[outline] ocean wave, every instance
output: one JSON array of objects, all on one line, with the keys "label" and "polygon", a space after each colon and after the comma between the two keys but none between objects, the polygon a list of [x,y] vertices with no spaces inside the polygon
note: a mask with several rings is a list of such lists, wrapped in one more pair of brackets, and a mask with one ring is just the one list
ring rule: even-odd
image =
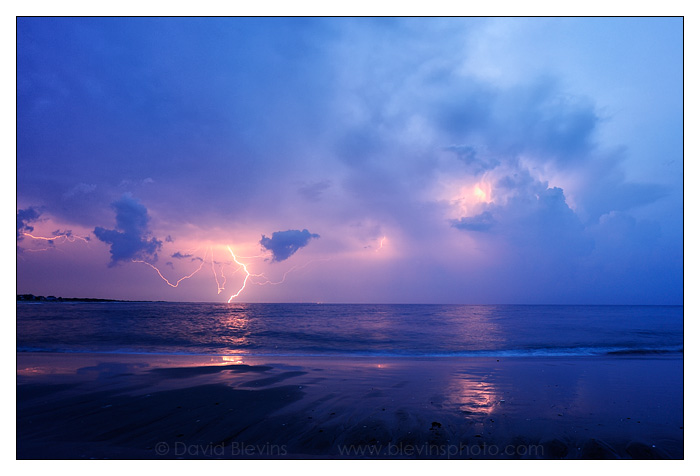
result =
[{"label": "ocean wave", "polygon": [[390,351],[374,352],[364,350],[336,352],[327,351],[322,352],[274,351],[261,351],[249,352],[245,351],[219,352],[215,351],[207,352],[197,352],[175,351],[148,349],[102,349],[98,348],[86,349],[23,347],[17,347],[17,353],[78,353],[153,355],[225,356],[270,357],[306,357],[313,358],[332,357],[409,358],[448,358],[491,357],[495,358],[522,357],[579,357],[602,356],[644,356],[683,355],[683,348],[645,349],[621,348],[594,348],[590,347],[572,348],[508,349],[440,352]]}]

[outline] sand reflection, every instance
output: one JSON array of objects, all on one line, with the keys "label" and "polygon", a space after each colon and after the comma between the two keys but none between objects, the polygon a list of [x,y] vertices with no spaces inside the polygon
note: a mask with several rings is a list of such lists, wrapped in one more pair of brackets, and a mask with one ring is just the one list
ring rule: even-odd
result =
[{"label": "sand reflection", "polygon": [[461,412],[466,415],[478,414],[482,415],[491,414],[502,401],[501,391],[483,376],[468,374],[459,374],[449,383],[446,394],[449,400],[458,407]]}]

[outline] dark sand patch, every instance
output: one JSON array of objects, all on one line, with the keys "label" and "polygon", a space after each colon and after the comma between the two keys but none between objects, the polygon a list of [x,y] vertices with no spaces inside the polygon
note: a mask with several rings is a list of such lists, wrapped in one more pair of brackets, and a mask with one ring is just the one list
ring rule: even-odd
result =
[{"label": "dark sand patch", "polygon": [[234,373],[263,372],[270,370],[273,367],[262,365],[231,364],[231,365],[194,366],[192,367],[180,367],[158,368],[152,369],[149,371],[167,378],[188,378],[196,376],[212,374],[227,371]]},{"label": "dark sand patch", "polygon": [[41,384],[38,383],[34,384],[29,384],[19,385],[17,388],[17,402],[26,402],[35,399],[54,395],[61,392],[73,389],[80,384],[75,383],[53,384]]},{"label": "dark sand patch", "polygon": [[[133,449],[142,452],[151,450],[151,457],[170,455],[153,453],[156,445],[165,443],[173,448],[173,455],[178,442],[188,446],[225,445],[234,440],[240,433],[264,420],[272,413],[301,398],[304,394],[295,386],[281,386],[270,389],[254,390],[238,390],[224,384],[209,384],[136,396],[121,394],[115,391],[106,391],[60,399],[60,405],[52,403],[21,406],[17,422],[18,434],[17,458],[29,458],[33,457],[31,448],[23,445],[24,441],[46,440],[61,444],[65,442],[107,443],[111,446]],[[77,457],[66,453],[65,458]]]}]

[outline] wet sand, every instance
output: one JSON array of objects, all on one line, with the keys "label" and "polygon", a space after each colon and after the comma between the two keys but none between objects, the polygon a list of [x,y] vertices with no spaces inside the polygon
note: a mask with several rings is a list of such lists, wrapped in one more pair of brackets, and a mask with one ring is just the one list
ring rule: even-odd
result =
[{"label": "wet sand", "polygon": [[683,459],[683,360],[674,356],[627,356],[560,358],[323,358],[17,353],[17,459],[360,459]]}]

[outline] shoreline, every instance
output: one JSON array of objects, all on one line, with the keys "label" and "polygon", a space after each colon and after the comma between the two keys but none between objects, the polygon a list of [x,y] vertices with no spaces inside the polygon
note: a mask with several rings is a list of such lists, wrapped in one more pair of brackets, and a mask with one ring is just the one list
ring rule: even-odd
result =
[{"label": "shoreline", "polygon": [[334,357],[236,356],[17,352],[17,459],[220,459],[607,459],[683,458],[683,356],[469,357]]}]

